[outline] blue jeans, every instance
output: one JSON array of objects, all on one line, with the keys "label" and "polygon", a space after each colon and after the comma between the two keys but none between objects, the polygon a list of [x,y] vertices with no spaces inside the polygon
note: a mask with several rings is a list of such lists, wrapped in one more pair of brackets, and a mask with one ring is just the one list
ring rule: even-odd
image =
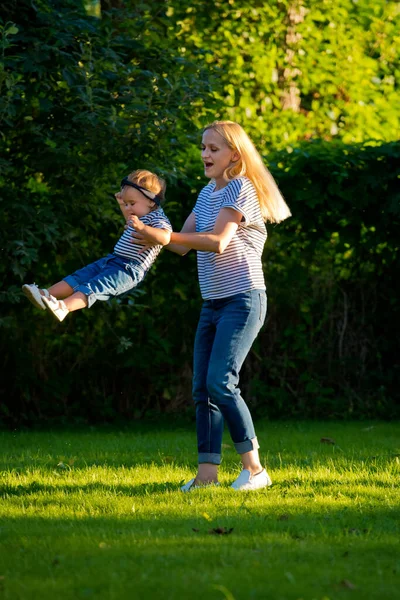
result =
[{"label": "blue jeans", "polygon": [[128,259],[112,254],[110,254],[105,257],[98,260],[86,266],[63,278],[73,289],[75,293],[79,291],[87,296],[89,308],[97,300],[105,301],[113,297],[121,295],[137,286],[144,277],[145,273],[142,269],[138,268],[136,264]]},{"label": "blue jeans", "polygon": [[195,402],[198,446],[198,462],[205,463],[220,464],[223,429],[226,420],[236,451],[240,454],[259,448],[250,412],[238,388],[240,369],[265,319],[267,302],[265,290],[252,290],[221,299],[206,300],[203,305],[195,338],[194,353],[193,397]]}]

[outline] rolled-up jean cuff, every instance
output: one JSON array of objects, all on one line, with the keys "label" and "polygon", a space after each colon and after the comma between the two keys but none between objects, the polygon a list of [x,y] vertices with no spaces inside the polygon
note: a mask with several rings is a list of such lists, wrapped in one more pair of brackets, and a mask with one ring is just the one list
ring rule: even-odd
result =
[{"label": "rolled-up jean cuff", "polygon": [[255,438],[241,442],[237,443],[234,443],[235,448],[238,454],[243,454],[249,452],[253,450],[257,450],[260,447],[258,443],[257,437],[255,437]]},{"label": "rolled-up jean cuff", "polygon": [[207,463],[218,465],[222,464],[221,463],[221,456],[220,454],[212,453],[199,453],[198,456],[198,464]]},{"label": "rolled-up jean cuff", "polygon": [[64,281],[73,288],[74,293],[79,291],[84,294],[87,298],[88,304],[88,308],[90,308],[96,300],[96,296],[89,286],[80,283],[71,275],[64,278]]},{"label": "rolled-up jean cuff", "polygon": [[84,284],[80,285],[79,285],[75,291],[78,291],[82,293],[87,297],[88,305],[87,307],[89,308],[96,302],[97,298],[96,294],[89,287]]},{"label": "rolled-up jean cuff", "polygon": [[78,280],[72,275],[69,275],[63,278],[63,279],[74,291],[75,292],[77,288],[78,288],[80,284]]}]

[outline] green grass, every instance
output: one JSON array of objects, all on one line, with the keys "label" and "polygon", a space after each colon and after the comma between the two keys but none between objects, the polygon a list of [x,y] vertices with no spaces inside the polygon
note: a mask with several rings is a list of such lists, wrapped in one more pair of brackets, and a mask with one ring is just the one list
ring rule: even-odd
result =
[{"label": "green grass", "polygon": [[[0,510],[0,599],[15,600],[113,599],[152,598],[203,600],[243,600],[260,599],[285,600],[396,599],[400,597],[400,423],[274,423],[262,422],[257,425],[262,459],[274,480],[271,489],[250,493],[238,493],[228,487],[239,471],[239,461],[226,436],[220,488],[199,490],[185,495],[179,491],[180,483],[194,475],[196,461],[195,434],[190,428],[142,425],[123,430],[92,428],[86,431],[0,432],[2,468]],[[334,438],[336,444],[320,443],[322,437]],[[232,533],[213,533],[219,527]]]}]

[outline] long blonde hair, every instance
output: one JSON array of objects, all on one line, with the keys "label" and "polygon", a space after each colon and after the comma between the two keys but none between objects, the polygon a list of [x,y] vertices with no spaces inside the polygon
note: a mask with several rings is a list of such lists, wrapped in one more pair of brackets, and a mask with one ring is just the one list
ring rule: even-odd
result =
[{"label": "long blonde hair", "polygon": [[279,190],[277,185],[268,169],[265,166],[259,153],[246,133],[239,124],[231,121],[215,121],[204,128],[203,133],[211,128],[218,133],[225,141],[231,150],[237,152],[240,157],[237,161],[227,168],[225,172],[225,177],[229,180],[242,176],[248,177],[252,182],[257,192],[262,215],[265,221],[273,223],[278,223],[291,216],[291,212]]}]

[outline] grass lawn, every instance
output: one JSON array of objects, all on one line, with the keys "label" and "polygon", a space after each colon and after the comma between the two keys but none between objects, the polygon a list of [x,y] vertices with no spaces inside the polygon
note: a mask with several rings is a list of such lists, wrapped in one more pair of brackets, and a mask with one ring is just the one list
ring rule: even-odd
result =
[{"label": "grass lawn", "polygon": [[[281,600],[400,599],[400,423],[258,422],[257,427],[262,459],[274,481],[271,488],[250,493],[236,492],[228,487],[239,472],[239,460],[226,436],[220,488],[198,490],[184,495],[179,490],[179,485],[194,475],[196,462],[195,434],[190,427],[138,424],[126,429],[89,428],[82,430],[1,432],[0,567],[0,600],[117,599]],[[336,444],[321,442],[321,438],[331,438]]]}]

